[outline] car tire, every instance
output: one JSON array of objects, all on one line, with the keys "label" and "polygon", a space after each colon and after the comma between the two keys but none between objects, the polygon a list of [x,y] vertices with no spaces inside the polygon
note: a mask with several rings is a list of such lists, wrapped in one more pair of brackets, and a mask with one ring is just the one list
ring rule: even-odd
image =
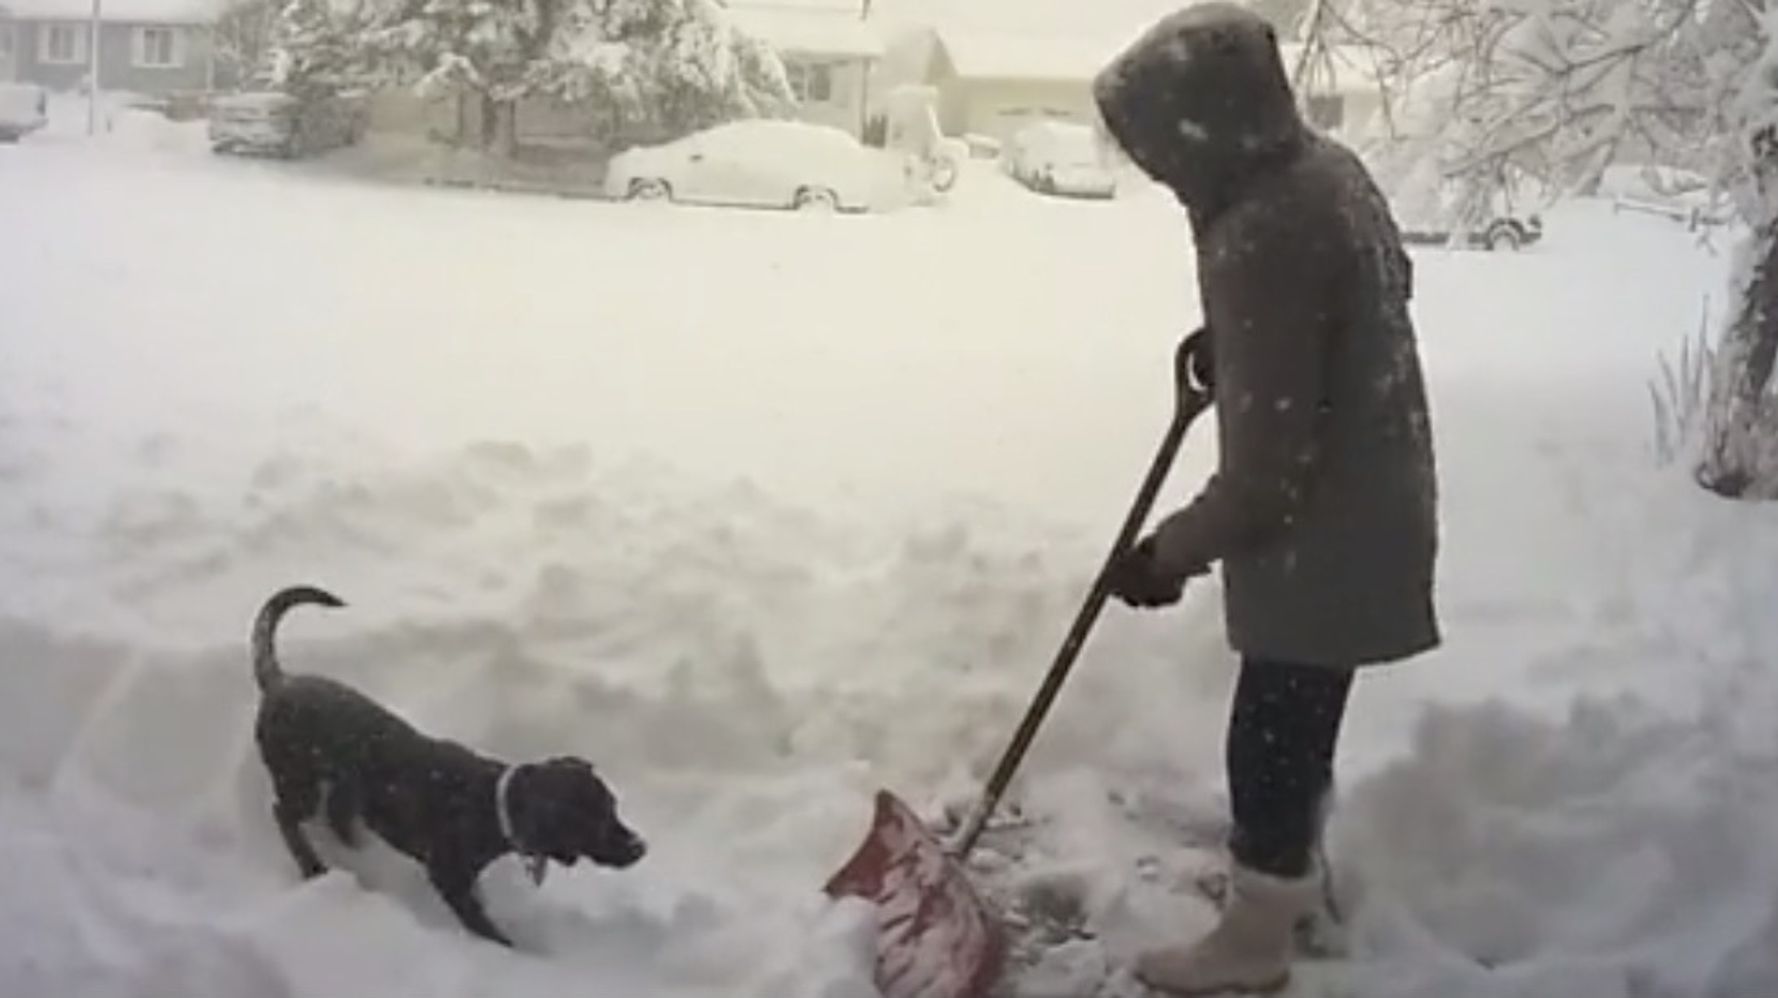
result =
[{"label": "car tire", "polygon": [[635,201],[672,201],[672,187],[664,180],[649,178],[638,178],[631,181],[628,188],[628,199]]},{"label": "car tire", "polygon": [[1486,247],[1493,252],[1506,251],[1517,252],[1522,248],[1524,241],[1523,236],[1515,225],[1507,224],[1500,224],[1490,230],[1486,238]]},{"label": "car tire", "polygon": [[793,208],[800,211],[811,211],[830,212],[839,210],[839,199],[835,192],[826,188],[806,187],[798,190],[793,199]]},{"label": "car tire", "polygon": [[930,182],[933,189],[941,193],[947,192],[953,188],[958,178],[958,168],[956,163],[947,156],[936,157],[932,167],[930,177]]}]

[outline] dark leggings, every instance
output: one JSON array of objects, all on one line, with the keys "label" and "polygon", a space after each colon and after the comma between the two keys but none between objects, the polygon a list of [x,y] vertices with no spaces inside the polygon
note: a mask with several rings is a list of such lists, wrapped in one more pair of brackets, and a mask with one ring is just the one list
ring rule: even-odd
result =
[{"label": "dark leggings", "polygon": [[1233,819],[1229,848],[1239,864],[1275,876],[1293,878],[1307,874],[1320,831],[1322,803],[1331,785],[1336,745],[1353,676],[1350,669],[1294,665],[1248,658],[1243,661],[1237,684],[1227,738],[1226,755]]}]

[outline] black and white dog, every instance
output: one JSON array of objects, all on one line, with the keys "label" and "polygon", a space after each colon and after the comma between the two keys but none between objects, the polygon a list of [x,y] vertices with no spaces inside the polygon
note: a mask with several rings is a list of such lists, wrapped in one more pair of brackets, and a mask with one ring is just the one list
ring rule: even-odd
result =
[{"label": "black and white dog", "polygon": [[489,919],[474,889],[481,872],[498,857],[514,852],[524,860],[534,882],[541,883],[548,860],[572,866],[583,857],[603,866],[623,868],[638,862],[647,851],[643,840],[619,820],[614,796],[587,761],[567,756],[514,766],[482,756],[455,742],[428,737],[354,688],[321,676],[284,674],[276,656],[274,636],[283,614],[298,605],[344,606],[338,597],[315,587],[301,586],[280,590],[265,603],[254,621],[251,640],[254,673],[261,695],[254,735],[275,792],[274,817],[304,878],[319,876],[326,870],[299,825],[325,809],[325,820],[344,845],[357,846],[357,822],[425,867],[431,882],[468,931],[510,947],[511,942]]}]

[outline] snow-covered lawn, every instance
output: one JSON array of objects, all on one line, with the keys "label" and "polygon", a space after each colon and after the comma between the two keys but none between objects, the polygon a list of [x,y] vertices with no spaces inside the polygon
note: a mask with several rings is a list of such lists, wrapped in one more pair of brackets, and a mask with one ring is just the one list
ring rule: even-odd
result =
[{"label": "snow-covered lawn", "polygon": [[[967,802],[1035,686],[1162,427],[1171,344],[1196,321],[1187,233],[1165,199],[1145,194],[1108,205],[1045,200],[975,174],[948,206],[857,218],[615,205],[375,185],[276,164],[210,158],[188,132],[125,128],[95,146],[65,135],[0,151],[0,867],[0,991],[10,996],[725,996],[859,998],[869,995],[859,912],[824,906],[817,887],[858,840],[880,784],[924,806]],[[1645,380],[1715,298],[1723,266],[1670,224],[1581,204],[1551,214],[1547,242],[1522,256],[1421,252],[1417,311],[1432,382],[1443,491],[1445,648],[1411,665],[1365,675],[1350,720],[1332,859],[1358,887],[1350,964],[1306,970],[1296,995],[1766,998],[1778,992],[1778,637],[1778,530],[1768,509],[1719,505],[1652,460]],[[285,662],[357,682],[425,727],[511,758],[574,751],[598,762],[653,851],[633,872],[558,871],[539,893],[497,868],[490,906],[537,954],[516,956],[470,940],[400,862],[368,862],[374,892],[339,874],[299,887],[270,822],[264,773],[250,750],[246,622],[272,588],[300,580],[330,586],[353,606],[289,619]],[[1216,862],[1221,722],[1231,675],[1212,584],[1165,616],[1110,611],[1016,790],[1031,823],[992,842],[990,884],[1053,917],[1078,898],[1090,935],[1053,947],[1014,981],[1019,995],[1139,995],[1116,967],[1133,946],[1207,925],[1212,911],[1187,885]],[[1169,487],[1176,498],[1195,485],[1213,454],[1203,426]]]}]

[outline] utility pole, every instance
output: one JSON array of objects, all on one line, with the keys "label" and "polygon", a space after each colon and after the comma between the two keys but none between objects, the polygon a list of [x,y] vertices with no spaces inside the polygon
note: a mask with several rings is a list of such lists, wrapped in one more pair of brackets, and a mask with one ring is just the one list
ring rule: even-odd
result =
[{"label": "utility pole", "polygon": [[[870,118],[870,89],[872,82],[872,60],[868,58],[862,60],[860,76],[861,97],[859,101],[860,107],[859,134],[861,139],[868,135]],[[860,0],[860,20],[864,23],[866,32],[870,31],[869,22],[873,0]]]},{"label": "utility pole", "polygon": [[89,29],[89,97],[88,136],[97,134],[99,114],[101,41],[102,0],[92,0],[91,15]]}]

